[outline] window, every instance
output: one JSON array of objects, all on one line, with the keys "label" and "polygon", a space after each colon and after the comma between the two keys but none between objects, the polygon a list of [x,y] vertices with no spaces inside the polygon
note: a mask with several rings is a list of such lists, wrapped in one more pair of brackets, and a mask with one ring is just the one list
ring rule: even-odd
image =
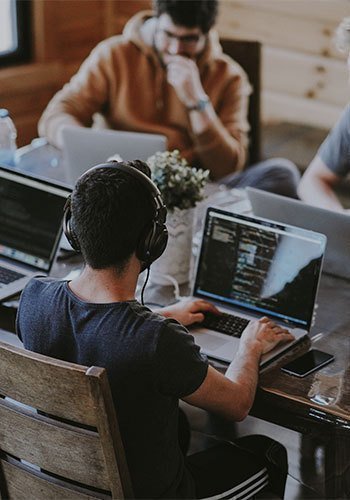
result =
[{"label": "window", "polygon": [[18,63],[28,60],[31,52],[30,33],[30,0],[0,0],[0,66]]}]

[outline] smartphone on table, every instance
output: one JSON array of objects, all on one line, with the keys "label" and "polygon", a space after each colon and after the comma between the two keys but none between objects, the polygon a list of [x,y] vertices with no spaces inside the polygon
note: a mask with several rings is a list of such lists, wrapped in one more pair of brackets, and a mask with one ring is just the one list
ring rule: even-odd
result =
[{"label": "smartphone on table", "polygon": [[333,355],[316,349],[312,349],[306,353],[283,366],[281,370],[289,374],[299,377],[304,377],[309,374],[332,362],[334,359]]}]

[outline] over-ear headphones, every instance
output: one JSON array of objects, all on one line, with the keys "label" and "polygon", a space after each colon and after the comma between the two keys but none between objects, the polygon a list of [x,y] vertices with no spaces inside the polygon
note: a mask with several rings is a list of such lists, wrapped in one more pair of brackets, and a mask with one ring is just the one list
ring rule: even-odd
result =
[{"label": "over-ear headphones", "polygon": [[[153,218],[146,226],[142,232],[137,243],[136,254],[137,258],[142,262],[142,270],[146,269],[153,262],[162,255],[166,247],[168,239],[168,232],[165,224],[166,220],[167,210],[163,202],[159,189],[148,176],[136,168],[120,162],[111,161],[107,163],[96,165],[83,174],[82,178],[94,169],[113,168],[122,171],[136,179],[146,188],[150,195],[155,211]],[[74,231],[74,224],[72,220],[71,201],[71,194],[69,196],[64,207],[63,226],[64,233],[73,249],[80,252],[80,246],[78,238]]]}]

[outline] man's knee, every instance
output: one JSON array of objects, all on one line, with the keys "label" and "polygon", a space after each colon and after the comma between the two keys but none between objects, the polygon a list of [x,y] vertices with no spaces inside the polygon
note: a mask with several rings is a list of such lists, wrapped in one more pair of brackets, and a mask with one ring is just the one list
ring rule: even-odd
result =
[{"label": "man's knee", "polygon": [[294,198],[298,198],[297,193],[297,189],[300,179],[300,174],[295,164],[289,160],[284,158],[272,158],[254,165],[239,173],[233,174],[220,181],[231,188],[246,188],[248,186],[286,196]]},{"label": "man's knee", "polygon": [[261,435],[250,435],[235,440],[236,444],[260,456],[261,457],[265,457],[269,462],[279,466],[280,470],[285,470],[287,473],[288,467],[287,452],[285,447],[277,441],[267,436]]},{"label": "man's knee", "polygon": [[269,476],[269,484],[271,490],[283,499],[288,471],[288,461],[287,450],[282,444],[271,438],[261,435],[251,435],[240,438],[235,441],[237,445],[253,453],[257,456],[264,460],[268,470]]},{"label": "man's knee", "polygon": [[298,184],[300,180],[300,173],[297,167],[291,160],[284,158],[275,158],[271,159],[271,161],[276,168],[280,171],[282,176],[284,176],[292,181],[296,184]]},{"label": "man's knee", "polygon": [[255,166],[259,171],[258,179],[255,187],[278,194],[294,198],[298,198],[297,193],[297,187],[300,181],[300,174],[296,165],[291,161],[285,158],[271,158]]}]

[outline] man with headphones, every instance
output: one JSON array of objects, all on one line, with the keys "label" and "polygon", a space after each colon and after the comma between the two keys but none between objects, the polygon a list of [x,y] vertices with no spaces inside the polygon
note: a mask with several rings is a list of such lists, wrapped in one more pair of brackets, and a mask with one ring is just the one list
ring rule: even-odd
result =
[{"label": "man with headphones", "polygon": [[17,332],[27,349],[71,362],[106,367],[123,440],[136,498],[248,498],[268,485],[283,497],[287,470],[285,449],[273,440],[260,436],[241,437],[235,444],[224,442],[208,450],[187,457],[178,443],[179,399],[194,405],[220,414],[234,421],[242,420],[249,412],[256,390],[260,356],[281,341],[290,339],[291,335],[266,318],[250,323],[243,334],[238,355],[229,367],[225,376],[210,366],[184,325],[202,321],[204,311],[218,312],[214,306],[202,300],[184,303],[163,309],[162,315],[153,312],[134,299],[138,275],[163,253],[167,243],[166,210],[157,188],[150,179],[148,166],[141,161],[104,163],[86,172],[78,181],[66,205],[64,217],[64,230],[73,247],[81,251],[85,264],[81,275],[69,282],[51,278],[34,278],[22,293],[17,319]]}]

